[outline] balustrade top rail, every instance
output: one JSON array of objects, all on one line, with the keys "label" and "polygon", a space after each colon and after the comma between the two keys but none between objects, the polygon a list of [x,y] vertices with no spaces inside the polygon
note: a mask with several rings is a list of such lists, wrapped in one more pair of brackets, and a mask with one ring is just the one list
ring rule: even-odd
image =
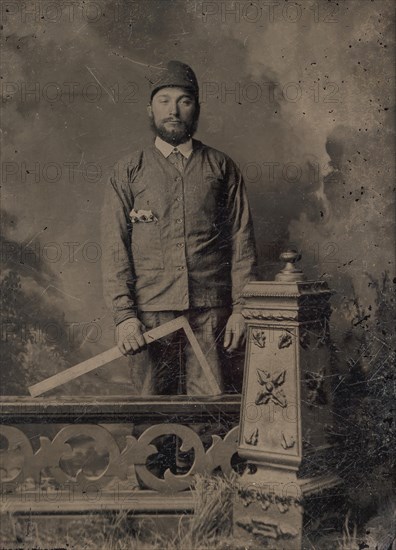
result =
[{"label": "balustrade top rail", "polygon": [[106,422],[161,422],[192,423],[209,421],[213,422],[219,419],[234,418],[239,415],[241,399],[239,393],[214,397],[167,396],[141,397],[123,395],[119,396],[102,396],[98,397],[90,396],[62,396],[33,398],[29,396],[0,396],[0,423],[5,424],[40,423],[69,423]]}]

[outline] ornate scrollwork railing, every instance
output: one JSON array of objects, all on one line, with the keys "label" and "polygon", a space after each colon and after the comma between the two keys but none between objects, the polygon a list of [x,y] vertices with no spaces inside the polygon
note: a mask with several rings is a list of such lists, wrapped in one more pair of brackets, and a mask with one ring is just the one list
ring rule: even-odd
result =
[{"label": "ornate scrollwork railing", "polygon": [[[216,400],[199,400],[192,401],[180,396],[148,402],[143,400],[99,400],[53,399],[33,400],[29,398],[4,398],[1,404],[0,449],[0,479],[3,497],[15,495],[22,489],[49,487],[54,491],[63,491],[70,487],[82,494],[93,487],[97,490],[106,490],[115,482],[120,486],[131,487],[131,480],[135,490],[177,494],[191,487],[195,474],[208,474],[220,469],[225,475],[231,473],[237,446],[240,401],[239,396],[224,396]],[[183,472],[164,466],[160,456],[166,446],[168,455],[174,453],[176,463],[180,455],[189,457]]]}]

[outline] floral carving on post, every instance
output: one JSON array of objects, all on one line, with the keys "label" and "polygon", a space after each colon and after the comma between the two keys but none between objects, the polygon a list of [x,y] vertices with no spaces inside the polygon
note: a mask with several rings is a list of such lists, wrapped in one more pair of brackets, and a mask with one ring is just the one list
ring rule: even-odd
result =
[{"label": "floral carving on post", "polygon": [[245,435],[245,443],[251,445],[256,446],[258,442],[259,431],[257,427],[251,434],[249,437],[246,437]]},{"label": "floral carving on post", "polygon": [[252,332],[252,337],[253,343],[259,347],[260,348],[264,348],[265,346],[266,340],[265,331],[263,330],[257,329],[253,329]]},{"label": "floral carving on post", "polygon": [[292,338],[291,334],[287,333],[284,333],[279,336],[278,344],[278,348],[281,349],[283,349],[289,347],[292,343]]},{"label": "floral carving on post", "polygon": [[258,381],[262,388],[258,393],[255,402],[256,405],[267,404],[271,402],[283,408],[287,407],[287,399],[281,387],[285,383],[286,371],[277,372],[273,375],[266,371],[265,370],[257,369]]},{"label": "floral carving on post", "polygon": [[281,446],[286,450],[294,447],[296,442],[293,436],[285,436],[285,435],[282,431],[282,437]]}]

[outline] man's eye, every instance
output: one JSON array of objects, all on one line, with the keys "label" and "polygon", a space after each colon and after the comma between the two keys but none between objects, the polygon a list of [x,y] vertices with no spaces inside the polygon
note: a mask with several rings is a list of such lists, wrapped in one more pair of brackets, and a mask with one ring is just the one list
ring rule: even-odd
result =
[{"label": "man's eye", "polygon": [[184,99],[180,102],[184,105],[187,105],[188,106],[192,104],[192,101],[189,99]]}]

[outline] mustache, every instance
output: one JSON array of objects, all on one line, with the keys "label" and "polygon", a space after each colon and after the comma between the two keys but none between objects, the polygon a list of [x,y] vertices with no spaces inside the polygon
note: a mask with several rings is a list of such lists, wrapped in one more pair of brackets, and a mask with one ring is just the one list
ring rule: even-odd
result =
[{"label": "mustache", "polygon": [[178,118],[167,118],[162,120],[163,123],[168,122],[183,122]]}]

